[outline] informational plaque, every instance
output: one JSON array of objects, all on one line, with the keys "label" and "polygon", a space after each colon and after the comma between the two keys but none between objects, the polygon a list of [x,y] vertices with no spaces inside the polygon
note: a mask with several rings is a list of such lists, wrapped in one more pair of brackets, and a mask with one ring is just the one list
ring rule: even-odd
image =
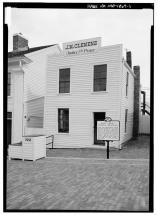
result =
[{"label": "informational plaque", "polygon": [[120,122],[115,120],[110,120],[112,121],[98,121],[97,124],[97,140],[116,141],[119,141],[120,139]]}]

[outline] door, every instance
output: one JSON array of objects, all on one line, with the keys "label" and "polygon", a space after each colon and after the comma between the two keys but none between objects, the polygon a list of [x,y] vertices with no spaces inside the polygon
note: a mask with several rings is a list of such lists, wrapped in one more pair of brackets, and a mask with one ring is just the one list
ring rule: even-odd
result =
[{"label": "door", "polygon": [[94,112],[94,144],[99,145],[104,145],[104,141],[100,140],[97,140],[97,121],[104,121],[106,113],[104,112]]}]

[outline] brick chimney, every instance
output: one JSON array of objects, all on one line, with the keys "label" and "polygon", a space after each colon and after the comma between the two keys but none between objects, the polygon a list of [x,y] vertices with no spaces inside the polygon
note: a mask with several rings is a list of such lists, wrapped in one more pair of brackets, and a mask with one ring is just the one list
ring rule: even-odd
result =
[{"label": "brick chimney", "polygon": [[18,34],[14,34],[13,37],[13,51],[15,52],[28,50],[28,40],[20,33]]},{"label": "brick chimney", "polygon": [[126,61],[130,67],[131,69],[132,67],[132,60],[131,51],[127,51],[126,54]]},{"label": "brick chimney", "polygon": [[134,73],[136,76],[134,80],[134,109],[133,124],[133,136],[134,138],[138,137],[139,129],[139,122],[140,106],[140,66],[134,66],[133,69],[134,69]]}]

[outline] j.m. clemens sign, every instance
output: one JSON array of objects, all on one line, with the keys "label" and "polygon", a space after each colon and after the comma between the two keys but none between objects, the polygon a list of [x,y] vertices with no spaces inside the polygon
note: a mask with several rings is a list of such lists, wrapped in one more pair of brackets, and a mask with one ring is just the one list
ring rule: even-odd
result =
[{"label": "j.m. clemens sign", "polygon": [[101,38],[99,37],[95,38],[92,38],[84,40],[74,41],[73,42],[63,43],[63,50],[65,55],[73,55],[82,54],[91,53],[95,51],[95,50],[101,46]]}]

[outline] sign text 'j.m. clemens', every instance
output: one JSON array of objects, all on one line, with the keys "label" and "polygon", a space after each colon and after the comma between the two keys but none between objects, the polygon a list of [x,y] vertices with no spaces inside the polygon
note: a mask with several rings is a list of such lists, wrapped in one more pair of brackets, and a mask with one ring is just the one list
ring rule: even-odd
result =
[{"label": "sign text 'j.m. clemens'", "polygon": [[76,54],[74,55],[81,54],[90,53],[95,51],[96,49],[100,47],[101,42],[101,38],[99,36],[98,38],[94,38],[83,40],[76,41],[67,43],[64,43],[63,46],[64,53],[67,55],[71,55]]}]

